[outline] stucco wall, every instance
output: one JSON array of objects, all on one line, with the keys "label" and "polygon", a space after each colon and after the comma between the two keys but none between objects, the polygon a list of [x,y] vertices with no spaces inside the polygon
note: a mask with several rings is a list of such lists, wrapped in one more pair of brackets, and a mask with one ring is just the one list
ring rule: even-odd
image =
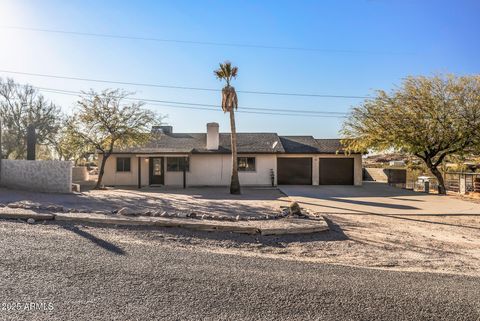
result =
[{"label": "stucco wall", "polygon": [[[187,186],[226,186],[230,184],[231,170],[231,155],[190,155],[190,169],[186,174]],[[111,155],[107,160],[102,184],[116,186],[127,185],[136,186],[138,183],[138,158],[134,155],[119,155]],[[276,155],[242,155],[241,156],[256,158],[256,172],[239,172],[239,177],[241,185],[271,185],[270,170],[276,171]],[[183,185],[183,172],[169,172],[166,168],[166,159],[164,165],[165,185],[170,186],[179,186]],[[131,157],[131,168],[130,172],[116,172],[116,157]],[[141,180],[142,186],[147,186],[149,183],[149,158],[141,158],[141,171],[142,175]],[[101,165],[101,155],[98,162]],[[164,157],[176,157],[174,155]]]},{"label": "stucco wall", "polygon": [[42,192],[52,192],[67,193],[71,192],[72,176],[72,163],[68,161],[38,161],[16,160],[1,160],[0,185],[11,188],[30,190]]},{"label": "stucco wall", "polygon": [[89,174],[86,166],[79,166],[77,167],[72,167],[72,181],[75,182],[87,181],[89,178]]},{"label": "stucco wall", "polygon": [[[105,169],[102,183],[107,186],[127,185],[138,186],[138,158],[134,155],[127,154],[123,155],[119,154],[117,155],[113,155],[108,158],[105,167]],[[116,172],[116,157],[130,157],[131,161],[130,172]],[[141,158],[141,182],[142,186],[147,186],[149,183],[149,167],[148,158]],[[102,156],[100,155],[98,161],[99,166],[102,160]]]},{"label": "stucco wall", "polygon": [[[199,185],[221,185],[226,186],[230,184],[231,174],[231,155],[192,155],[190,162],[190,171],[187,176],[187,184],[192,186]],[[241,154],[241,157],[256,157],[256,170],[253,172],[239,172],[239,176],[240,184],[245,186],[252,185],[260,185],[271,186],[271,181],[270,172],[272,168],[276,172],[276,155],[263,155],[257,154],[255,155]]]},{"label": "stucco wall", "polygon": [[[215,155],[190,155],[190,169],[186,174],[186,178],[187,186],[226,186],[230,184],[231,172],[231,155]],[[107,161],[103,181],[104,185],[127,185],[136,186],[138,183],[138,158],[134,155],[111,155]],[[241,157],[256,157],[256,172],[239,172],[239,177],[241,185],[248,186],[248,185],[271,186],[271,169],[273,169],[275,174],[275,186],[277,178],[277,155],[273,154],[240,154]],[[347,157],[354,158],[354,185],[362,185],[362,160],[361,155],[351,155],[347,156],[342,154],[336,155],[331,154],[317,155],[294,154],[288,155],[281,154],[280,157],[304,157],[313,158],[312,167],[312,179],[313,185],[319,185],[318,168],[318,159],[327,157],[336,158],[343,158]],[[170,186],[183,186],[183,172],[169,172],[166,168],[166,159],[164,165],[165,185]],[[116,157],[131,157],[131,172],[116,172]],[[141,159],[141,178],[142,186],[147,186],[149,183],[149,161],[146,157]],[[170,155],[170,157],[181,156],[183,155]],[[101,164],[101,156],[98,163]]]}]

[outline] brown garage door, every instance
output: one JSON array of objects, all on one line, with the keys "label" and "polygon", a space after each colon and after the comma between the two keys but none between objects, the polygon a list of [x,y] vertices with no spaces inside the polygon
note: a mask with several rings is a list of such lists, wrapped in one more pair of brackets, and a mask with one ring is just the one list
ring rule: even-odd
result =
[{"label": "brown garage door", "polygon": [[277,158],[277,170],[278,176],[277,180],[279,185],[312,185],[312,158]]},{"label": "brown garage door", "polygon": [[319,185],[354,185],[354,162],[353,158],[319,158]]}]

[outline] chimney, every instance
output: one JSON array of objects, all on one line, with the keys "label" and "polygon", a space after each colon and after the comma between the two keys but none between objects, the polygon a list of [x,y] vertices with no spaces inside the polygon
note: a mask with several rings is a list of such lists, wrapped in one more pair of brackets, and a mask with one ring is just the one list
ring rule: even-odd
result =
[{"label": "chimney", "polygon": [[210,123],[207,123],[207,131],[206,146],[207,150],[218,150],[219,146],[219,124],[214,122]]},{"label": "chimney", "polygon": [[151,132],[154,133],[167,134],[171,134],[173,131],[173,127],[171,126],[152,126]]}]

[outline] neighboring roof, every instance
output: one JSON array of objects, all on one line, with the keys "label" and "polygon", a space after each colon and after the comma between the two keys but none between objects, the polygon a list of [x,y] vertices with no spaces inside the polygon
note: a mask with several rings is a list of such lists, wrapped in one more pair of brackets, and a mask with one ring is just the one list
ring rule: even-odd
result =
[{"label": "neighboring roof", "polygon": [[[316,139],[312,136],[279,136],[275,133],[237,133],[237,153],[276,153],[307,154],[324,153],[332,154],[343,151],[341,144],[339,139]],[[152,136],[152,140],[142,147],[137,147],[115,150],[114,153],[210,153],[214,154],[223,153],[231,153],[231,140],[229,133],[219,133],[219,150],[206,150],[206,133],[164,133],[164,134]]]}]

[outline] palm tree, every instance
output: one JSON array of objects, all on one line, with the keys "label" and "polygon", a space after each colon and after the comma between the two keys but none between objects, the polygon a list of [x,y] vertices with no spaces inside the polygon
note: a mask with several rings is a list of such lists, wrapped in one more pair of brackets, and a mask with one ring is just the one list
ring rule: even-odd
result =
[{"label": "palm tree", "polygon": [[232,168],[232,172],[230,188],[230,194],[240,194],[241,190],[238,175],[237,152],[237,138],[235,122],[235,116],[234,111],[238,109],[238,98],[234,87],[230,85],[231,80],[237,76],[238,71],[238,67],[232,65],[230,61],[226,61],[219,64],[220,68],[214,71],[214,75],[220,80],[224,80],[226,83],[222,90],[222,109],[225,113],[229,112],[230,117],[231,133]]}]

